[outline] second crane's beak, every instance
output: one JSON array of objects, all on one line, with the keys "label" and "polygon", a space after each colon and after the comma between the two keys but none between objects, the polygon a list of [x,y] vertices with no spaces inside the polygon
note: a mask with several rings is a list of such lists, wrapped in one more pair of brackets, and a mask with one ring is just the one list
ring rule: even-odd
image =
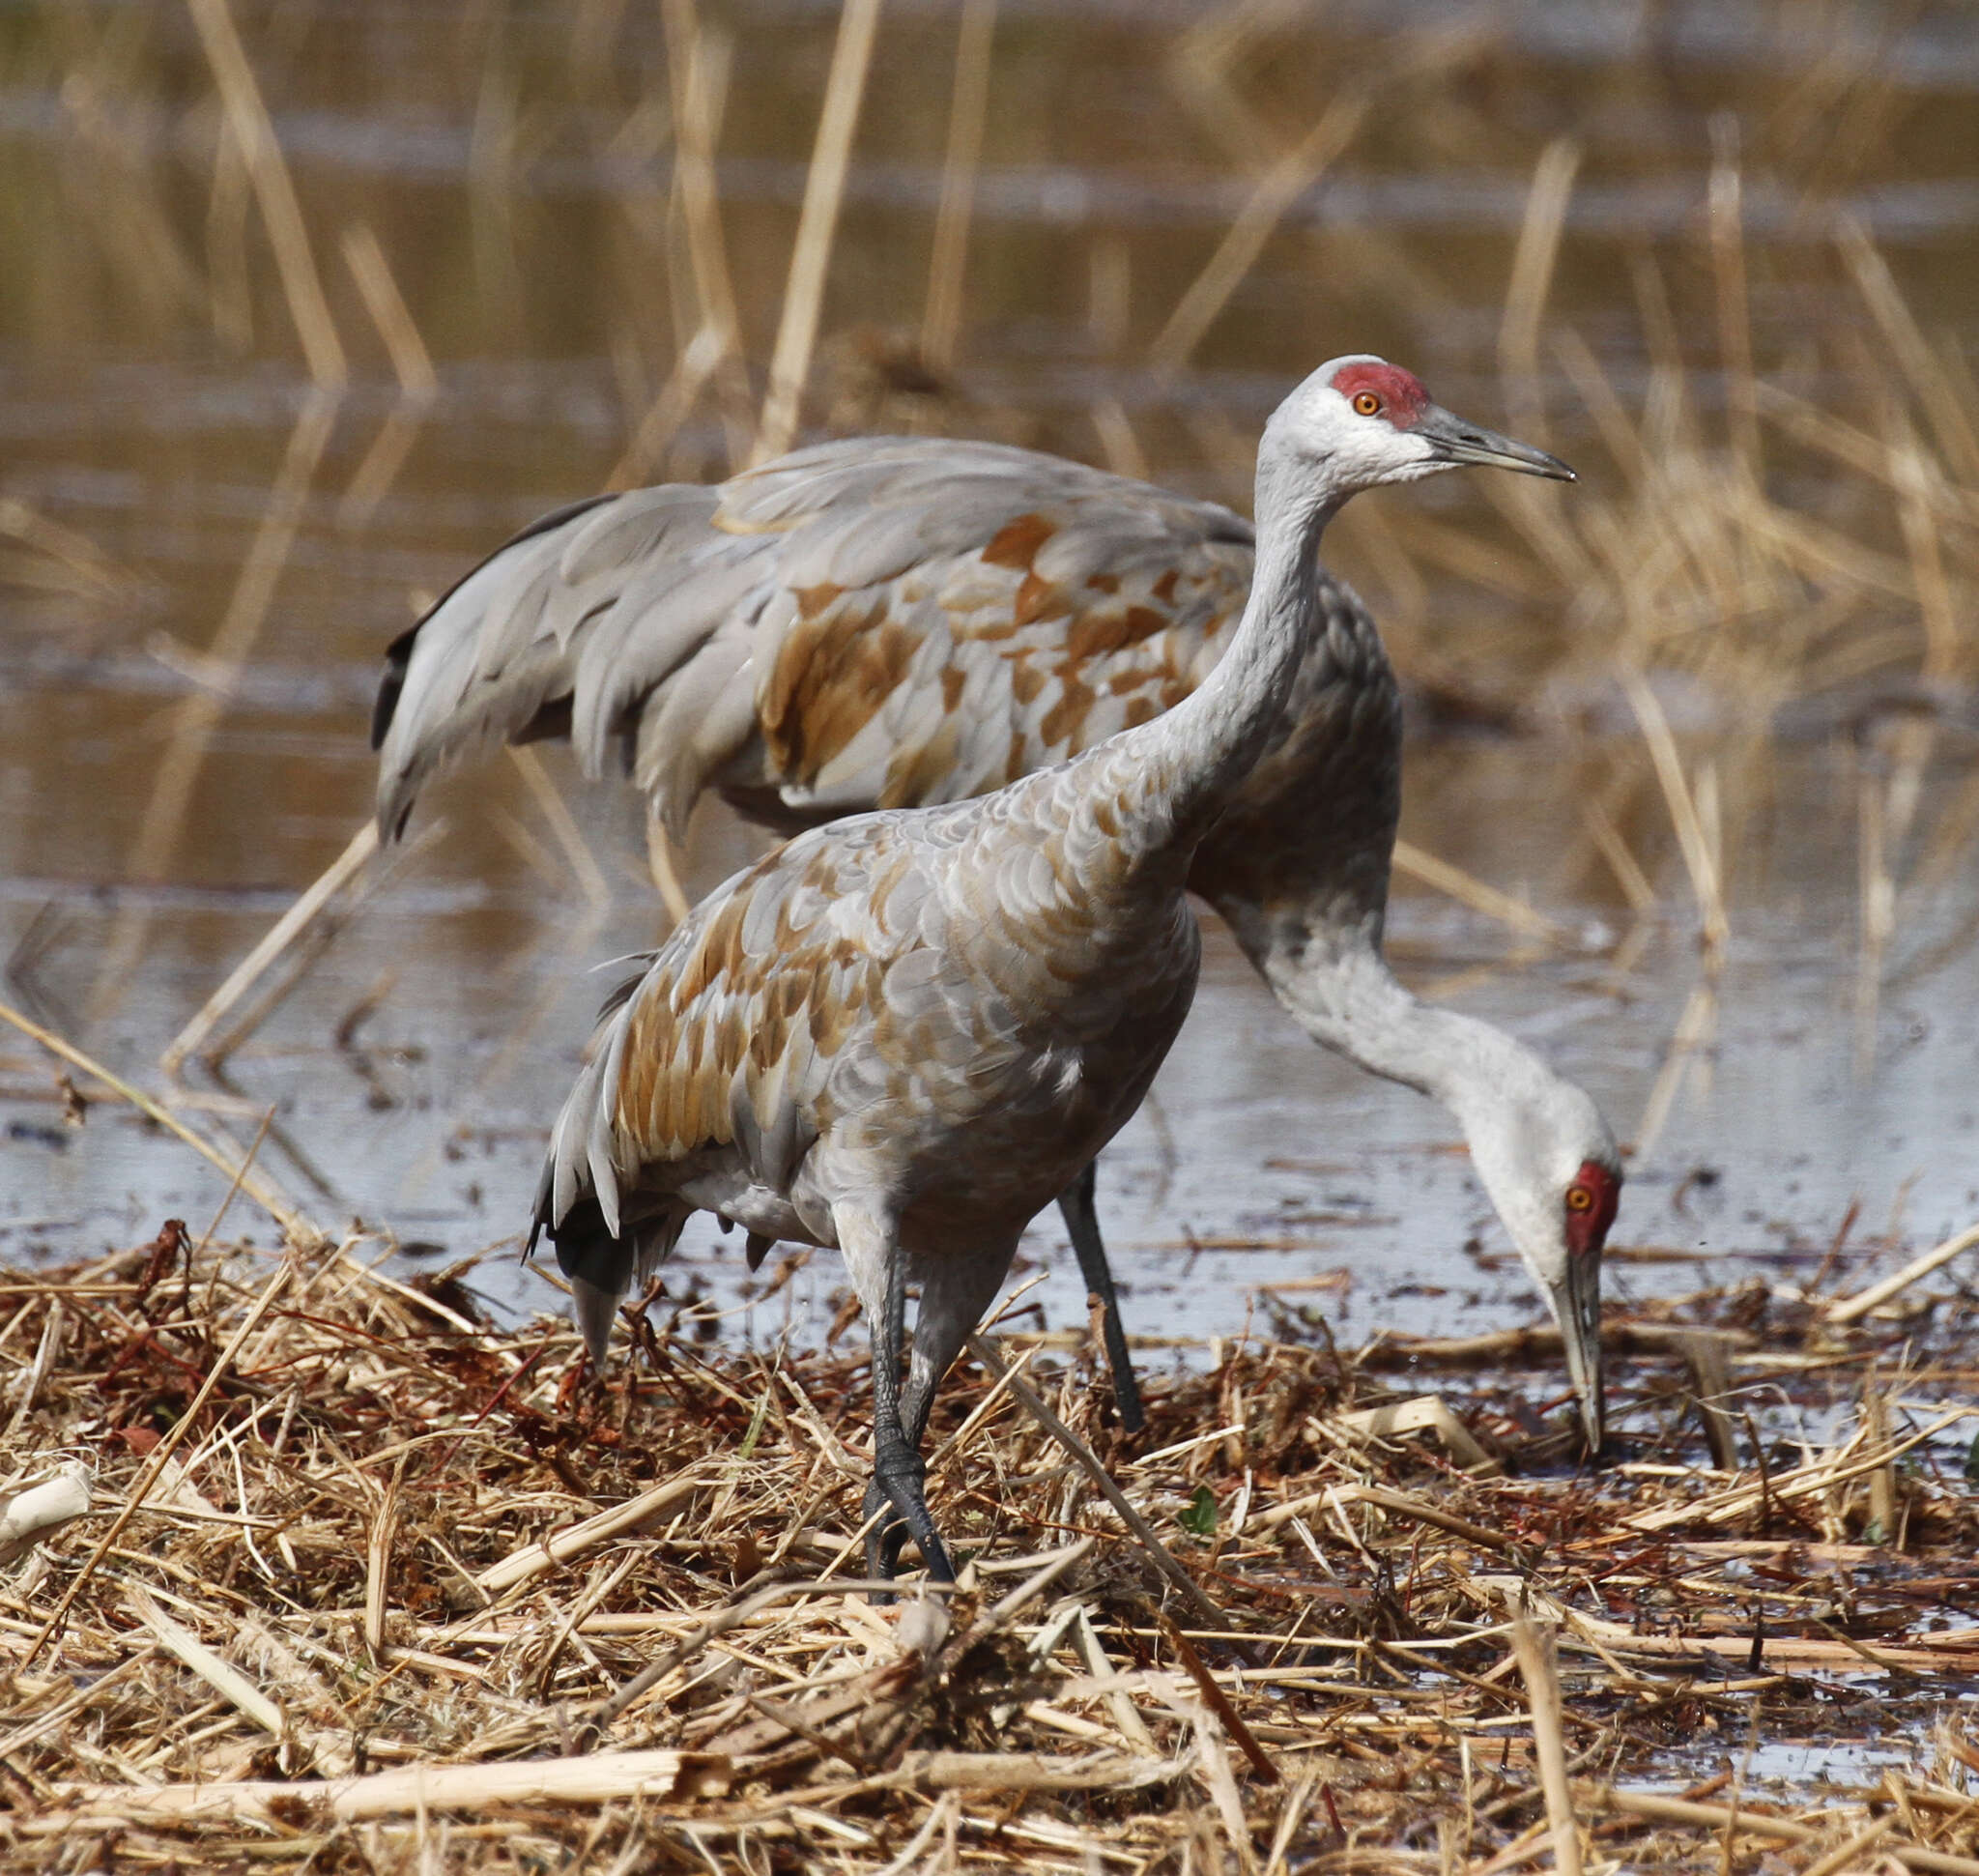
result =
[{"label": "second crane's beak", "polygon": [[1458,418],[1432,404],[1412,428],[1433,445],[1440,460],[1452,464],[1495,467],[1564,481],[1578,479],[1570,467],[1555,456]]},{"label": "second crane's beak", "polygon": [[1551,1300],[1562,1330],[1568,1375],[1578,1400],[1591,1455],[1599,1454],[1605,1431],[1605,1401],[1600,1325],[1600,1247],[1570,1253],[1564,1277],[1555,1285]]}]

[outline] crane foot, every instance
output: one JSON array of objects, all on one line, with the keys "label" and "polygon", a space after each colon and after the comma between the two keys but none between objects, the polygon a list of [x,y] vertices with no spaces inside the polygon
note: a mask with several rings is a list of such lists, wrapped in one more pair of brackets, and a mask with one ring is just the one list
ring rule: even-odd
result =
[{"label": "crane foot", "polygon": [[956,1573],[935,1527],[925,1495],[925,1461],[903,1443],[880,1442],[875,1457],[873,1483],[868,1486],[862,1510],[867,1520],[890,1507],[898,1515],[883,1519],[869,1532],[865,1544],[868,1576],[890,1580],[895,1576],[903,1544],[911,1535],[932,1579],[953,1582]]}]

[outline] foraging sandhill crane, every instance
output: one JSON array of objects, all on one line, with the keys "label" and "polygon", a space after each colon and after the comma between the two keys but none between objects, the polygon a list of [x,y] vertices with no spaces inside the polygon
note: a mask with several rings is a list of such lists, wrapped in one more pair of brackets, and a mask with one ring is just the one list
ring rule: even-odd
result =
[{"label": "foraging sandhill crane", "polygon": [[[1342,616],[1326,601],[1315,552],[1325,523],[1355,491],[1477,462],[1565,477],[1555,458],[1454,419],[1409,374],[1369,357],[1326,364],[1292,392],[1264,428],[1256,469],[1257,555],[1248,599],[1220,658],[1187,695],[1076,756],[957,803],[872,812],[805,832],[712,892],[607,1004],[590,1054],[555,1126],[531,1238],[549,1230],[593,1358],[602,1359],[618,1299],[668,1255],[698,1209],[741,1223],[754,1236],[837,1248],[844,1255],[874,1339],[875,1460],[866,1505],[869,1569],[889,1575],[909,1534],[934,1576],[953,1573],[927,1504],[919,1447],[938,1381],[1005,1278],[1020,1233],[1035,1213],[1064,1192],[1137,1107],[1182,1023],[1194,988],[1200,938],[1187,900],[1198,849],[1260,763],[1284,760],[1287,702]],[[1537,1273],[1557,1299],[1591,1437],[1600,1434],[1598,1343],[1592,1319],[1600,1237],[1618,1187],[1614,1151],[1595,1120],[1556,1232],[1537,1242]],[[819,547],[804,589],[842,588],[903,553],[904,527],[864,505]],[[1408,1019],[1414,1053],[1392,1064],[1442,1089],[1477,1069],[1465,1030]],[[1535,1185],[1516,1086],[1504,1086],[1471,1123]],[[549,567],[493,566],[473,578],[581,591],[575,539]],[[1043,517],[1026,528],[1029,576],[1048,595]],[[1401,1006],[1392,991],[1335,1010],[1349,1026]],[[909,1378],[900,1384],[906,1290],[921,1289]],[[616,720],[578,692],[580,741]],[[739,577],[731,567],[711,581],[727,613]],[[861,548],[873,530],[890,541],[885,555]],[[705,690],[690,722],[720,711]]]},{"label": "foraging sandhill crane", "polygon": [[[1085,750],[1188,696],[1221,655],[1253,576],[1254,532],[1238,514],[1061,459],[994,445],[935,439],[855,439],[807,448],[713,487],[680,484],[602,497],[546,517],[470,574],[391,649],[374,720],[380,826],[401,831],[421,784],[452,756],[494,740],[570,735],[586,771],[602,775],[618,756],[676,834],[703,789],[714,788],[744,814],[787,832],[862,809],[962,799]],[[1356,597],[1319,568],[1312,597],[1321,617],[1270,745],[1196,854],[1190,884],[1220,912],[1276,996],[1323,1047],[1442,1100],[1459,1119],[1485,1188],[1560,1321],[1590,1434],[1598,1440],[1597,1264],[1620,1181],[1613,1140],[1589,1098],[1498,1028],[1415,1000],[1388,971],[1380,942],[1399,801],[1401,729],[1397,689],[1374,622]],[[1089,1291],[1098,1295],[1122,1421],[1133,1430],[1141,1414],[1086,1169],[1060,1200]],[[1469,460],[1509,467],[1477,431]]]}]

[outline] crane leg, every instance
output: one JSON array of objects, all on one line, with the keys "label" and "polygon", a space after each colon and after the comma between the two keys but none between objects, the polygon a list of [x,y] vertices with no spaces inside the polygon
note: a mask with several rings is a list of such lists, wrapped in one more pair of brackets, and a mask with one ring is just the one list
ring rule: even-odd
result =
[{"label": "crane leg", "polygon": [[1100,1230],[1096,1206],[1097,1162],[1089,1163],[1075,1185],[1061,1196],[1059,1202],[1090,1298],[1098,1301],[1102,1308],[1104,1341],[1122,1427],[1130,1433],[1139,1432],[1145,1425],[1145,1415],[1121,1319],[1117,1295]]},{"label": "crane leg", "polygon": [[[918,1438],[909,1438],[902,1415],[901,1365],[904,1340],[905,1253],[892,1232],[883,1233],[878,1271],[872,1271],[872,1259],[847,1243],[846,1219],[839,1217],[841,1242],[855,1278],[877,1276],[879,1309],[868,1312],[872,1334],[875,1404],[875,1476],[865,1495],[863,1511],[866,1520],[890,1509],[898,1515],[883,1518],[866,1537],[868,1574],[891,1579],[906,1537],[912,1536],[933,1579],[953,1582],[955,1571],[933,1523],[925,1493],[925,1463],[918,1450]],[[865,1302],[867,1285],[859,1284]]]},{"label": "crane leg", "polygon": [[680,882],[674,860],[674,845],[666,824],[656,813],[648,817],[646,829],[647,852],[650,873],[674,928],[685,922],[691,912],[691,905]]}]

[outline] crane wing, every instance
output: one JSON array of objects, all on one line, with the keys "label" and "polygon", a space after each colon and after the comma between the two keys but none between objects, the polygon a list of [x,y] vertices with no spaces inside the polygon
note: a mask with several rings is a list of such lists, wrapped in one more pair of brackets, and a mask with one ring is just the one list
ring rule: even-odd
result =
[{"label": "crane wing", "polygon": [[1000,446],[901,440],[882,445],[823,445],[728,484],[716,526],[787,529],[780,592],[765,610],[754,675],[758,737],[711,779],[740,806],[763,819],[804,823],[853,811],[969,798],[1088,747],[1178,703],[1214,664],[1247,599],[1254,552],[1250,526],[1233,513],[1079,465]]},{"label": "crane wing", "polygon": [[588,773],[602,774],[619,742],[637,782],[676,830],[709,782],[760,819],[799,825],[866,808],[964,798],[1086,747],[1178,702],[1213,664],[1247,596],[1253,556],[1250,526],[1232,512],[1062,460],[995,445],[932,439],[852,439],[805,449],[716,487],[668,486],[605,498],[546,518],[475,569],[391,649],[375,718],[381,825],[396,832],[425,780],[451,758],[491,741],[568,733]]},{"label": "crane wing", "polygon": [[[538,1199],[537,1224],[557,1233],[560,1256],[574,1226],[577,1240],[637,1238],[658,1218],[668,1245],[696,1202],[677,1196],[698,1178],[726,1184],[746,1220],[746,1194],[787,1200],[802,1160],[828,1128],[892,1091],[923,1066],[915,1031],[932,1014],[917,1007],[918,964],[933,957],[922,920],[930,886],[924,859],[894,817],[870,817],[797,839],[723,882],[606,1003],[584,1068],[557,1122]],[[890,1067],[886,1036],[897,1029],[904,1053]]]}]

